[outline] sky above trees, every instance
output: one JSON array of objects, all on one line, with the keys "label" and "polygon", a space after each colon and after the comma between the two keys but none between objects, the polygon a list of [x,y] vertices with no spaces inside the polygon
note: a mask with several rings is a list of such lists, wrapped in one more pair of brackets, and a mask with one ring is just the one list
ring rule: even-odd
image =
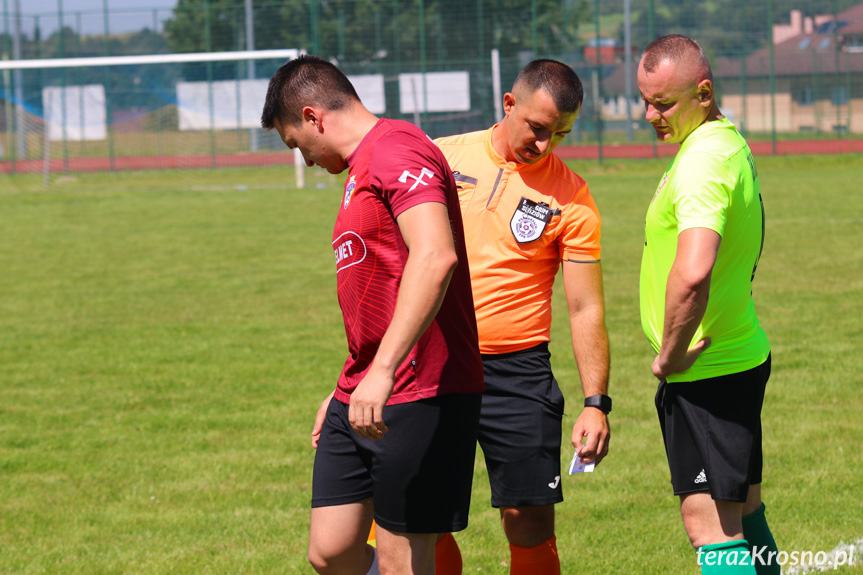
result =
[{"label": "sky above trees", "polygon": [[[109,20],[110,29],[114,34],[142,29],[142,15],[135,16],[131,11],[140,9],[142,14],[158,11],[159,22],[171,16],[171,12],[178,0],[107,0],[108,12],[113,14]],[[95,13],[101,13],[104,7],[104,0],[62,0],[62,10],[66,16],[64,20],[67,26],[75,26],[74,13],[89,13],[88,17],[81,18],[82,34],[101,34],[104,29],[104,20]],[[43,34],[49,34],[57,29],[57,19],[51,17],[58,13],[58,0],[20,0],[22,16],[22,25],[25,31],[32,27],[33,17],[39,15]],[[7,8],[10,14],[14,8],[14,0],[6,0]]]},{"label": "sky above trees", "polygon": [[[116,9],[141,8],[173,8],[176,4],[176,0],[108,0],[108,10]],[[26,14],[45,13],[56,13],[58,6],[57,0],[21,0],[22,12]],[[63,10],[67,12],[74,11],[102,10],[103,6],[103,0],[62,0]],[[11,0],[7,0],[11,10]]]}]

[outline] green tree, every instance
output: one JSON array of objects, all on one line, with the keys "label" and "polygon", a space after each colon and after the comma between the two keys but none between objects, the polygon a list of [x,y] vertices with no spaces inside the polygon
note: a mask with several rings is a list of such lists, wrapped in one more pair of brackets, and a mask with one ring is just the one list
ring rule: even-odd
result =
[{"label": "green tree", "polygon": [[[577,32],[579,24],[592,19],[592,6],[584,0],[380,0],[284,0],[270,3],[254,2],[256,48],[301,48],[342,64],[358,67],[380,64],[382,60],[417,61],[424,57],[432,65],[444,66],[466,59],[487,58],[490,48],[499,48],[504,58],[535,49],[538,55],[558,56],[577,53],[580,47]],[[170,49],[176,52],[233,50],[243,46],[244,24],[243,0],[179,0],[172,19],[165,24]],[[424,22],[425,51],[421,54],[420,23]],[[534,5],[536,12],[536,28],[532,25]],[[209,22],[209,41],[205,31]]]},{"label": "green tree", "polygon": [[179,0],[173,12],[173,17],[165,22],[165,31],[171,51],[177,53],[237,50],[241,45],[241,32],[244,28],[242,0]]}]

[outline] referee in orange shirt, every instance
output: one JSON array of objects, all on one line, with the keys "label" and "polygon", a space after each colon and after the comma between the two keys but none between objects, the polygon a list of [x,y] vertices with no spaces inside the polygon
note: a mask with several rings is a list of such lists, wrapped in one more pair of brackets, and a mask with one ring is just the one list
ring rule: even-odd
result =
[{"label": "referee in orange shirt", "polygon": [[[521,71],[512,89],[503,99],[505,118],[487,130],[436,140],[453,170],[458,187],[486,384],[482,405],[479,438],[488,469],[493,507],[498,508],[511,552],[511,575],[560,574],[554,527],[554,505],[563,500],[560,463],[564,397],[552,373],[549,350],[552,286],[561,265],[574,350],[584,396],[584,408],[573,427],[572,442],[584,463],[599,463],[608,451],[610,432],[607,417],[612,405],[608,395],[609,349],[605,320],[600,245],[600,216],[585,182],[552,153],[554,149],[571,130],[583,99],[583,87],[573,69],[554,60],[535,60]],[[455,546],[450,534],[440,540],[439,547]],[[448,574],[439,560],[437,575]]]}]

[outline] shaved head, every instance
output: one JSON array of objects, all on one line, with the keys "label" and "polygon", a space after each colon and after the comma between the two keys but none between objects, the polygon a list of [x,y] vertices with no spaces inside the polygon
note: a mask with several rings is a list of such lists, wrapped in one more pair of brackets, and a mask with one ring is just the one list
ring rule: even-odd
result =
[{"label": "shaved head", "polygon": [[641,64],[645,72],[649,74],[655,72],[663,62],[670,62],[678,73],[686,75],[688,79],[697,83],[703,80],[713,80],[711,67],[700,45],[694,40],[682,35],[673,34],[660,37],[649,44],[645,49],[642,57]]},{"label": "shaved head", "polygon": [[681,143],[697,128],[704,123],[722,117],[714,97],[714,90],[710,66],[699,44],[690,38],[680,35],[667,35],[659,38],[649,44],[645,50],[638,67],[637,79],[642,98],[645,104],[645,117],[655,130],[659,140],[668,143]]}]

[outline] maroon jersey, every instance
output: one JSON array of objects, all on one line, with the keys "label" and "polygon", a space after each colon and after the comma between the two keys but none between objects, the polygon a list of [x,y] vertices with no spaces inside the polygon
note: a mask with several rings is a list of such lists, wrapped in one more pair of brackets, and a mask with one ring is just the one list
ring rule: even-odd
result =
[{"label": "maroon jersey", "polygon": [[408,122],[381,119],[347,159],[349,174],[333,235],[333,242],[337,271],[338,298],[343,314],[350,355],[346,360],[335,394],[336,399],[348,404],[350,394],[364,377],[390,324],[408,252],[395,219],[403,212],[421,203],[436,202],[447,205],[459,262],[455,269],[440,309],[433,321],[395,373],[395,386],[388,405],[408,402],[450,393],[480,392],[484,389],[482,368],[460,209],[453,175],[441,152],[421,130]]}]

